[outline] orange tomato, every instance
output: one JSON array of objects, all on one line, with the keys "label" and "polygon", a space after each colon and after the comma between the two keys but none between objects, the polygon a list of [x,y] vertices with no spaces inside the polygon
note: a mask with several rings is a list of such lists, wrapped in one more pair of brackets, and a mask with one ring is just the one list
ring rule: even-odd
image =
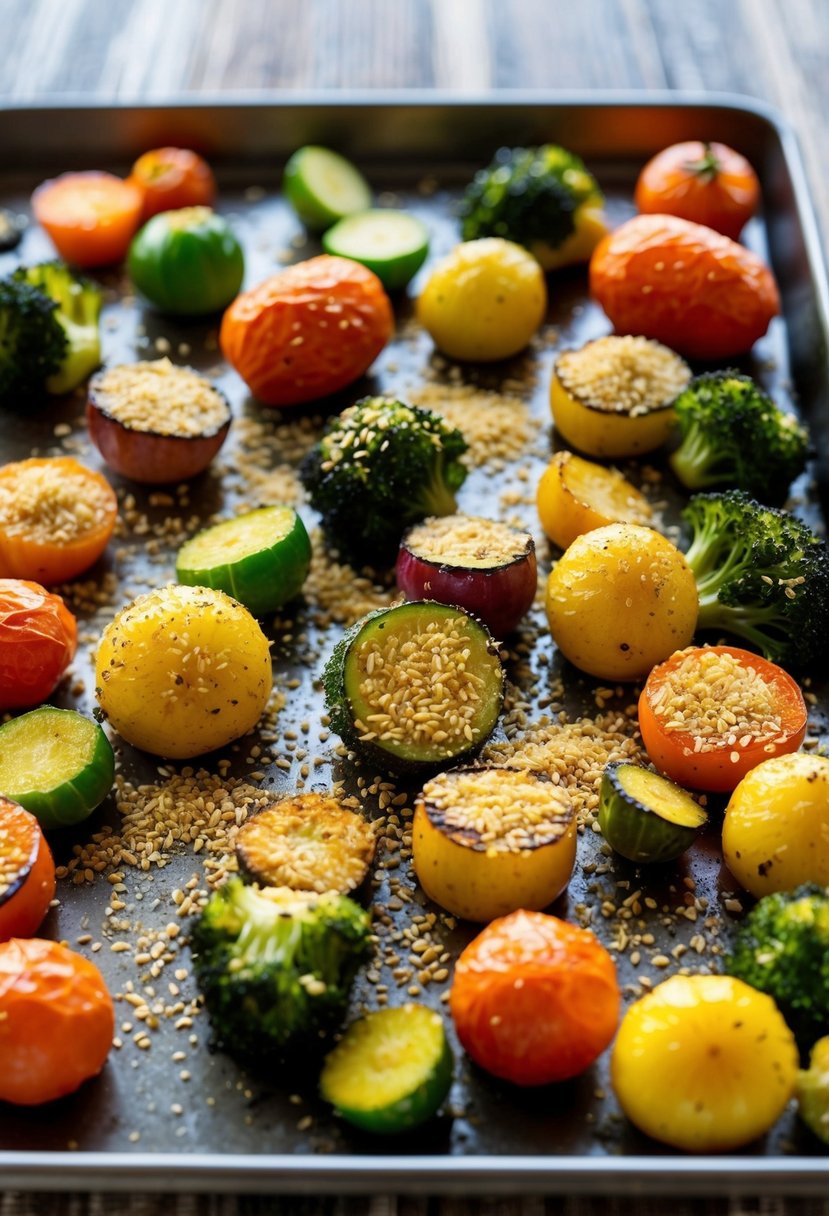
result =
[{"label": "orange tomato", "polygon": [[29,458],[0,467],[0,577],[27,579],[49,585],[73,579],[91,566],[103,553],[113,532],[117,516],[117,498],[112,488],[103,476],[70,457]]},{"label": "orange tomato", "polygon": [[[641,694],[638,706],[639,726],[645,748],[655,767],[674,781],[687,788],[715,792],[731,792],[749,771],[774,756],[797,751],[804,740],[807,723],[807,709],[803,695],[796,681],[780,667],[760,656],[740,648],[725,646],[687,647],[652,669]],[[723,710],[723,674],[716,670],[718,656],[730,657],[741,667],[754,672],[764,686],[779,721],[779,727],[759,738],[743,723],[730,724],[724,718],[725,729],[699,738],[691,730],[670,729],[671,714],[660,710],[680,667],[685,667],[678,683],[689,686],[682,694],[686,713],[698,711],[704,719]],[[691,661],[692,682],[685,676]],[[701,746],[711,750],[697,750]]]},{"label": "orange tomato", "polygon": [[146,152],[134,163],[128,181],[141,191],[143,198],[141,217],[144,222],[159,212],[195,206],[211,206],[216,196],[216,183],[212,171],[206,161],[192,150],[173,147],[165,147]]},{"label": "orange tomato", "polygon": [[36,931],[46,914],[56,889],[55,867],[51,852],[37,818],[18,804],[0,795],[0,942],[13,937],[28,937]]},{"label": "orange tomato", "polygon": [[744,353],[765,333],[773,317],[780,311],[779,295],[772,273],[755,253],[707,227],[669,215],[642,215],[632,218],[601,241],[590,262],[590,291],[618,331],[656,339],[689,358],[719,359]]},{"label": "orange tomato", "polygon": [[61,597],[48,592],[37,583],[14,579],[0,579],[0,711],[38,706],[50,696],[75,654],[77,642],[77,622]]},{"label": "orange tomato", "polygon": [[274,406],[293,405],[317,399],[338,391],[362,376],[393,334],[394,319],[390,302],[377,275],[356,262],[341,257],[322,255],[288,268],[237,297],[224,314],[220,334],[221,351],[261,402]]},{"label": "orange tomato", "polygon": [[35,217],[48,234],[60,255],[69,263],[82,268],[103,266],[122,261],[139,223],[143,199],[141,191],[132,183],[105,172],[87,171],[66,173],[55,179],[44,181],[32,195],[32,205]]},{"label": "orange tomato", "polygon": [[609,1044],[616,1030],[620,1000],[614,962],[594,934],[544,913],[520,910],[491,923],[462,953],[456,966],[449,1004],[461,1044],[476,1063],[495,1075],[519,1085],[531,1086],[564,1080],[583,1072]]},{"label": "orange tomato", "polygon": [[87,1079],[98,1074],[106,1061],[114,1030],[114,1005],[99,971],[94,964],[60,944],[36,938],[14,939],[0,945],[0,1100],[23,1105],[34,1105],[51,1101],[75,1091]]},{"label": "orange tomato", "polygon": [[690,141],[670,146],[653,157],[641,171],[635,190],[635,203],[640,212],[650,214],[671,214],[709,227],[735,240],[757,208],[760,194],[759,182],[753,168],[743,156],[724,144]]}]

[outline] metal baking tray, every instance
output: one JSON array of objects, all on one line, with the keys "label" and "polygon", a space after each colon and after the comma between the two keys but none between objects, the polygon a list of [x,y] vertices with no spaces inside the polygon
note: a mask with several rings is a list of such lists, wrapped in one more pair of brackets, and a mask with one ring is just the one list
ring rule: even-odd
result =
[{"label": "metal baking tray", "polygon": [[[620,1116],[607,1084],[607,1055],[583,1077],[565,1085],[521,1092],[476,1071],[456,1045],[456,1079],[447,1113],[421,1132],[386,1142],[361,1136],[332,1118],[315,1093],[316,1077],[247,1077],[226,1055],[210,1052],[204,1015],[195,1019],[192,1045],[163,1016],[148,1051],[138,1051],[126,1032],[100,1078],[72,1097],[40,1110],[0,1108],[0,1168],[6,1188],[180,1191],[550,1193],[825,1193],[829,1164],[789,1114],[766,1140],[739,1154],[698,1158],[675,1155],[639,1135]],[[748,155],[762,179],[764,210],[748,229],[748,241],[771,261],[780,287],[784,312],[745,365],[784,399],[796,400],[816,439],[815,465],[798,489],[818,519],[829,490],[829,296],[809,193],[794,134],[773,111],[743,98],[665,94],[511,94],[485,98],[374,92],[368,95],[223,97],[153,106],[100,107],[68,98],[54,104],[4,108],[0,122],[0,204],[26,214],[30,190],[42,179],[70,168],[106,167],[123,172],[141,150],[169,143],[202,149],[218,170],[221,210],[234,217],[246,247],[249,285],[273,271],[287,248],[304,257],[295,220],[278,198],[279,169],[294,148],[313,141],[338,148],[358,161],[374,184],[421,214],[433,232],[433,254],[449,248],[457,238],[453,194],[500,145],[559,141],[584,156],[606,190],[614,222],[628,215],[635,173],[648,156],[669,143],[688,138],[722,139]],[[492,389],[537,368],[521,392],[539,426],[536,440],[493,481],[491,469],[474,471],[459,497],[462,509],[489,513],[495,493],[532,484],[551,451],[547,388],[555,346],[576,345],[606,330],[606,320],[588,302],[582,272],[552,277],[549,328],[530,357],[465,376]],[[217,359],[214,324],[171,324],[134,305],[110,308],[104,328],[107,362],[153,357],[160,337],[171,343],[172,357],[217,372],[236,412],[278,435],[283,418],[247,399],[240,381]],[[675,866],[647,876],[619,861],[609,863],[600,888],[653,895],[657,909],[642,908],[642,921],[666,949],[690,938],[695,925],[663,927],[659,908],[688,902],[687,878],[718,915],[725,892],[734,890],[711,836]],[[103,943],[95,957],[117,994],[141,974],[130,956],[110,951],[119,929],[104,919],[112,887],[102,877],[90,884],[63,883],[44,932],[75,944],[83,934]],[[0,421],[3,460],[80,444],[84,460],[100,464],[83,437],[81,397],[34,416],[5,413]],[[302,651],[314,629],[313,614],[300,601],[294,621],[272,626],[279,671],[299,681],[279,719],[281,732],[319,714],[319,695]],[[198,869],[199,858],[182,847],[163,869],[127,871],[124,915],[158,928],[176,917],[170,894]],[[369,390],[405,394],[427,374],[441,377],[428,341],[409,327],[376,363],[371,378],[325,407],[335,410]],[[148,555],[141,535],[128,531],[100,571],[119,578],[113,606],[95,618],[92,603],[80,608],[90,645],[103,620],[144,581],[158,584],[171,576],[170,554]],[[194,483],[185,515],[204,519],[246,496],[231,450],[224,458],[225,479],[209,474]],[[602,898],[581,868],[601,842],[589,831],[580,839],[578,867],[568,893],[552,909],[562,916]],[[60,861],[72,856],[72,846],[119,817],[111,799],[92,821],[55,842]],[[332,756],[332,742],[308,745],[321,761],[308,786],[324,787],[333,775],[354,779]],[[30,227],[18,255],[0,255],[0,274],[15,263],[50,255],[44,236]],[[568,675],[568,708],[572,714],[592,708],[594,683]],[[133,780],[153,780],[156,762],[122,747],[122,768]],[[153,492],[113,479],[121,494],[131,493],[152,524],[170,510],[151,502]],[[295,756],[286,770],[257,763],[270,790],[291,789],[299,767]],[[66,689],[61,703],[90,709],[92,682],[81,658],[75,668],[89,690]],[[401,873],[414,901],[393,913],[392,927],[403,928],[419,905],[414,880]],[[233,774],[250,773],[247,740],[226,752]],[[165,1002],[172,969],[189,965],[186,944],[154,984]],[[453,958],[475,931],[462,925],[443,936]],[[381,869],[366,899],[386,906],[389,874]],[[556,670],[558,661],[542,627],[534,653]],[[618,962],[623,986],[637,980],[627,953]],[[113,271],[101,277],[113,301],[124,284]],[[357,985],[351,1013],[372,999],[371,988]],[[429,985],[421,998],[442,1009],[439,986]],[[538,531],[531,504],[514,507]],[[117,1021],[133,1020],[129,1004],[118,1002]],[[612,928],[597,916],[593,927],[608,940]],[[180,983],[184,999],[196,996],[190,977]],[[411,307],[403,300],[397,307],[404,327]],[[813,732],[821,734],[825,720],[816,709]],[[723,941],[734,921],[723,914]],[[183,1047],[187,1062],[171,1060]]]}]

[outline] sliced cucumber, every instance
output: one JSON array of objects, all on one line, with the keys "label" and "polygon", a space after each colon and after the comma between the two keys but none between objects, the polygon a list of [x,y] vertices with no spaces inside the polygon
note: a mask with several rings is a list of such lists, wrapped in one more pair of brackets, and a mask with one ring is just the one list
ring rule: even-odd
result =
[{"label": "sliced cucumber", "polygon": [[285,167],[282,190],[302,223],[312,231],[321,232],[346,216],[366,210],[371,206],[372,198],[370,187],[357,168],[342,156],[324,147],[311,145],[301,148],[291,156]]},{"label": "sliced cucumber", "polygon": [[387,209],[375,209],[348,216],[337,223],[322,236],[322,244],[327,253],[344,257],[359,262],[375,273],[387,289],[396,290],[405,287],[423,263],[429,251],[429,235],[425,226],[415,216],[402,211]]},{"label": "sliced cucumber", "polygon": [[37,818],[42,827],[49,829],[74,824],[86,818],[103,800],[111,790],[114,778],[114,757],[112,748],[100,725],[76,712],[46,706],[22,715],[0,727],[0,791],[20,804]]},{"label": "sliced cucumber", "polygon": [[387,1008],[368,1014],[351,1025],[336,1048],[328,1055],[321,1076],[320,1087],[322,1095],[349,1122],[373,1133],[397,1133],[414,1127],[434,1116],[451,1087],[453,1060],[440,1015],[422,1005],[408,1004],[397,1008]]},{"label": "sliced cucumber", "polygon": [[299,593],[310,569],[311,549],[308,534],[297,512],[286,505],[260,508],[216,525],[198,534],[180,549],[176,564],[178,582],[192,586],[205,586],[229,594],[256,615],[275,611]]},{"label": "sliced cucumber", "polygon": [[477,752],[495,727],[503,698],[504,676],[497,646],[483,623],[463,610],[431,601],[415,601],[372,612],[350,628],[337,645],[322,672],[331,727],[350,746],[380,766],[398,773],[432,772]]},{"label": "sliced cucumber", "polygon": [[599,825],[606,840],[616,852],[635,863],[658,863],[674,860],[692,844],[699,830],[707,821],[706,812],[687,792],[666,778],[642,767],[624,762],[611,762],[605,770],[600,791]]}]

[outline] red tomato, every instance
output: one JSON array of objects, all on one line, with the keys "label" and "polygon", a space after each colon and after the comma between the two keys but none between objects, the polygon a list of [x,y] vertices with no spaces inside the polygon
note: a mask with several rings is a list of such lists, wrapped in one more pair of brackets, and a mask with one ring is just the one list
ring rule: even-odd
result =
[{"label": "red tomato", "polygon": [[462,953],[456,966],[449,1004],[460,1041],[471,1058],[484,1069],[515,1084],[531,1086],[564,1080],[583,1072],[609,1044],[616,1031],[620,998],[614,963],[595,935],[544,913],[520,910],[491,923]]},{"label": "red tomato", "polygon": [[195,206],[211,206],[216,196],[216,183],[213,173],[206,161],[192,150],[173,147],[165,147],[146,152],[134,163],[128,181],[141,191],[143,202],[141,218],[145,221],[160,212]]},{"label": "red tomato", "polygon": [[0,710],[19,709],[40,705],[51,695],[75,654],[77,642],[77,626],[75,618],[58,595],[51,594],[37,583],[13,579],[0,579]]},{"label": "red tomato", "polygon": [[377,275],[354,261],[325,254],[288,268],[237,297],[224,314],[220,334],[221,351],[261,402],[274,406],[293,405],[321,398],[349,385],[367,370],[393,333],[394,320],[390,302]]},{"label": "red tomato", "polygon": [[590,290],[619,333],[640,335],[656,340],[691,358],[714,359],[745,353],[766,330],[781,306],[773,275],[757,255],[711,229],[668,215],[642,215],[632,218],[602,240],[594,252],[590,265]]},{"label": "red tomato", "polygon": [[103,171],[71,172],[42,183],[32,195],[32,205],[35,217],[48,234],[62,258],[77,267],[88,268],[108,265],[123,260],[139,223],[143,196],[135,185]]},{"label": "red tomato", "polygon": [[735,240],[757,208],[760,194],[759,182],[753,168],[743,156],[724,144],[690,141],[670,146],[653,157],[642,170],[635,189],[635,203],[640,212],[651,214],[671,214],[709,227]]},{"label": "red tomato", "polygon": [[28,937],[36,931],[46,914],[56,889],[55,864],[37,818],[18,804],[0,795],[0,942],[13,937]]},{"label": "red tomato", "polygon": [[[659,770],[685,788],[717,792],[731,792],[749,771],[771,757],[797,751],[805,738],[808,711],[800,687],[782,668],[755,654],[734,646],[691,647],[677,652],[651,671],[638,702],[639,726],[648,756]],[[691,724],[688,729],[671,729],[671,723],[681,722],[682,716]],[[681,701],[681,707],[674,711],[673,704]],[[771,706],[769,716],[762,711]]]},{"label": "red tomato", "polygon": [[114,1006],[102,977],[94,964],[59,943],[36,939],[12,939],[0,945],[0,1100],[29,1106],[50,1101],[75,1091],[84,1081],[100,1072],[107,1058],[114,1031]]}]

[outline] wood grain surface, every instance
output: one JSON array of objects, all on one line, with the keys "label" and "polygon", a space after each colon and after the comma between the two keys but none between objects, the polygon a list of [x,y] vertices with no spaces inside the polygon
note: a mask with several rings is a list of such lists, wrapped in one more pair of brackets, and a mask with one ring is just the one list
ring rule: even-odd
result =
[{"label": "wood grain surface", "polygon": [[[824,234],[829,228],[829,0],[0,0],[0,100],[24,101],[71,93],[107,100],[158,100],[188,92],[216,94],[226,90],[432,87],[461,91],[517,88],[671,88],[743,92],[777,105],[799,133]],[[424,1200],[401,1198],[300,1200],[261,1197],[28,1195],[9,1192],[0,1198],[0,1216],[319,1216],[557,1216],[827,1216],[829,1199],[572,1199]]]}]

